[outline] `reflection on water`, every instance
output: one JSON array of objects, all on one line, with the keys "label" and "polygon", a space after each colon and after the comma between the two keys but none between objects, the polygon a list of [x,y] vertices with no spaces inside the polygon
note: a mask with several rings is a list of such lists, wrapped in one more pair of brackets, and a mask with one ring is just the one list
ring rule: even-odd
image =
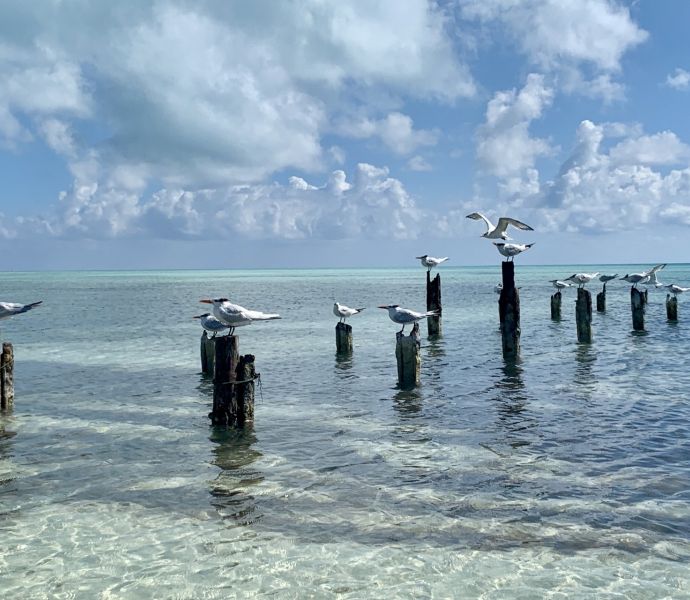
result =
[{"label": "reflection on water", "polygon": [[574,351],[576,363],[575,367],[574,382],[578,387],[578,391],[583,391],[587,392],[587,398],[596,387],[595,377],[593,373],[593,368],[597,358],[595,350],[591,344],[577,344]]},{"label": "reflection on water", "polygon": [[212,463],[221,469],[216,478],[210,482],[211,503],[223,519],[230,519],[240,525],[249,525],[257,521],[261,515],[257,513],[255,499],[249,492],[251,487],[261,482],[264,477],[261,472],[249,467],[263,455],[252,447],[256,442],[256,436],[250,428],[238,430],[215,428],[210,439],[215,445],[212,450],[214,457]]},{"label": "reflection on water", "polygon": [[4,486],[11,483],[14,479],[13,472],[9,465],[12,454],[12,439],[16,434],[16,432],[6,430],[4,425],[0,425],[0,489]]},{"label": "reflection on water", "polygon": [[500,375],[494,384],[494,388],[498,392],[495,399],[497,415],[497,423],[506,434],[503,442],[513,448],[530,445],[532,436],[528,433],[538,425],[536,418],[528,409],[530,399],[523,378],[523,369],[520,358],[512,359],[504,358],[504,363],[500,370]]},{"label": "reflection on water", "polygon": [[400,418],[406,420],[411,418],[415,418],[422,409],[422,404],[423,396],[421,392],[417,387],[412,389],[398,389],[393,398],[393,407]]},{"label": "reflection on water", "polygon": [[353,354],[348,352],[349,353],[341,352],[336,352],[335,357],[335,364],[336,372],[340,371],[341,373],[345,374],[353,369]]}]

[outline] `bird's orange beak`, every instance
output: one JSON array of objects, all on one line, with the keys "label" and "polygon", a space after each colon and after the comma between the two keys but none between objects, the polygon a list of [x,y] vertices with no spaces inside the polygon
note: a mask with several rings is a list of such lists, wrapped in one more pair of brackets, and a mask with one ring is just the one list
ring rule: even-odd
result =
[{"label": "bird's orange beak", "polygon": [[212,300],[208,299],[204,299],[200,300],[200,303],[213,304]]}]

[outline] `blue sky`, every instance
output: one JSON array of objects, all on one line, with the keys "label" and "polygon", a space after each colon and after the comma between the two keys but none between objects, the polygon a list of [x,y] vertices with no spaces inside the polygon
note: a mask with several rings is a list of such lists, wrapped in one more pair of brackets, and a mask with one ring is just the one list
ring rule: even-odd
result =
[{"label": "blue sky", "polygon": [[501,258],[490,243],[480,238],[481,224],[464,218],[470,212],[513,216],[533,225],[535,232],[515,232],[516,241],[536,243],[520,260],[526,264],[688,261],[690,214],[690,45],[687,34],[690,3],[683,0],[462,0],[437,2],[421,0],[252,2],[124,1],[116,3],[48,0],[34,3],[6,1],[0,7],[0,243],[4,269],[397,266],[412,264],[417,254],[449,255],[455,265],[492,264]]}]

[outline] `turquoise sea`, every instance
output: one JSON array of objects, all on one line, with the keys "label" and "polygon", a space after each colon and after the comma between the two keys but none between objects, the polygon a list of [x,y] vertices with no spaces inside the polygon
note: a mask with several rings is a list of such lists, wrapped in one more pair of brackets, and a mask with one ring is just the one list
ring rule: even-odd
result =
[{"label": "turquoise sea", "polygon": [[[78,598],[472,598],[495,599],[560,598],[690,598],[690,299],[681,298],[678,323],[666,322],[663,291],[650,290],[646,333],[632,333],[628,284],[609,283],[607,314],[595,314],[593,344],[576,343],[573,289],[564,293],[562,321],[549,320],[550,279],[585,270],[626,273],[650,266],[516,267],[522,306],[522,359],[514,365],[502,359],[495,286],[501,267],[442,268],[444,314],[442,339],[422,339],[422,386],[409,392],[396,389],[395,326],[377,305],[391,303],[424,309],[424,269],[13,273],[0,273],[0,300],[28,302],[43,299],[43,307],[0,324],[0,338],[14,342],[16,390],[15,410],[0,416],[0,595],[3,599]],[[242,353],[253,353],[263,380],[253,428],[242,431],[213,430],[208,419],[213,386],[199,371],[199,298],[225,296],[247,307],[281,313],[284,319],[238,329]],[[333,301],[369,308],[353,319],[355,348],[351,359],[335,356]],[[669,265],[660,275],[663,282],[690,285],[690,265]]]}]

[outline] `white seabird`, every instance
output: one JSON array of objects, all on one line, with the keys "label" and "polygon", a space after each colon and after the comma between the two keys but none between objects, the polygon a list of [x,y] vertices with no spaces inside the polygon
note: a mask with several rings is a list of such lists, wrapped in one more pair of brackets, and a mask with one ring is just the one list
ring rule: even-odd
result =
[{"label": "white seabird", "polygon": [[24,313],[42,304],[42,301],[38,301],[30,304],[24,304],[5,302],[0,302],[0,320],[12,317],[13,316]]},{"label": "white seabird", "polygon": [[682,287],[675,284],[665,285],[664,287],[668,288],[672,294],[673,292],[674,296],[676,296],[683,293],[688,292],[690,291],[690,287]]},{"label": "white seabird", "polygon": [[657,288],[665,287],[665,284],[664,284],[658,280],[658,276],[657,271],[651,271],[646,280],[640,283],[646,286],[651,286]]},{"label": "white seabird", "polygon": [[217,319],[209,313],[203,313],[203,314],[193,317],[195,319],[199,319],[201,325],[204,330],[210,333],[214,333],[212,337],[228,328],[228,326],[224,324]]},{"label": "white seabird", "polygon": [[495,285],[494,290],[495,293],[500,295],[501,292],[503,288],[503,284],[501,283],[499,283]]},{"label": "white seabird", "polygon": [[335,301],[333,308],[333,312],[335,316],[340,318],[340,322],[345,322],[347,318],[357,314],[366,309],[364,308],[352,308],[342,305]]},{"label": "white seabird", "polygon": [[596,278],[599,274],[599,272],[594,273],[577,273],[572,275],[563,281],[572,281],[578,284],[578,287],[583,287],[592,280]]},{"label": "white seabird", "polygon": [[534,245],[533,243],[529,244],[518,244],[499,242],[493,242],[497,248],[500,254],[506,257],[511,258],[530,248]]},{"label": "white seabird", "polygon": [[512,226],[518,229],[523,230],[533,231],[532,227],[522,222],[512,218],[506,217],[500,217],[497,224],[494,226],[490,220],[484,215],[478,212],[474,212],[466,216],[466,218],[477,220],[483,220],[487,228],[486,232],[480,236],[490,239],[500,239],[507,240],[511,239],[506,232],[508,226]]},{"label": "white seabird", "polygon": [[282,318],[277,314],[264,313],[259,311],[250,310],[238,305],[230,303],[227,298],[217,298],[215,299],[202,299],[200,302],[214,305],[212,311],[215,318],[230,329],[229,334],[233,334],[235,327],[250,325],[252,322],[278,319]]},{"label": "white seabird", "polygon": [[404,332],[405,325],[415,323],[423,319],[433,316],[438,316],[438,310],[433,310],[422,313],[399,307],[401,306],[394,304],[392,305],[383,305],[378,308],[387,309],[390,319],[397,324],[402,324],[403,326],[399,333]]},{"label": "white seabird", "polygon": [[560,280],[550,280],[551,284],[552,283],[553,287],[560,291],[561,290],[572,286],[573,285]]},{"label": "white seabird", "polygon": [[427,255],[422,255],[422,256],[415,257],[420,260],[422,266],[427,267],[428,271],[431,271],[432,268],[436,267],[450,258],[448,257],[437,258]]},{"label": "white seabird", "polygon": [[653,275],[660,270],[664,269],[667,264],[659,264],[646,271],[639,273],[626,274],[626,275],[620,278],[621,279],[633,284],[633,287],[635,287],[640,283],[644,283],[650,280]]}]

